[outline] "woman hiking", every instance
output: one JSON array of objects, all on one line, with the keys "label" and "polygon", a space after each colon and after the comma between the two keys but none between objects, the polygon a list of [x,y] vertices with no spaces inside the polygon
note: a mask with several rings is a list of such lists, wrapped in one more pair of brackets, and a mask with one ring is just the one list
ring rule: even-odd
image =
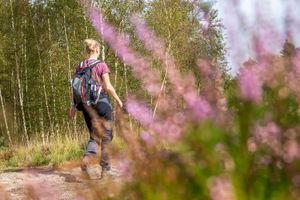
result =
[{"label": "woman hiking", "polygon": [[[84,41],[85,51],[87,54],[87,58],[78,65],[76,69],[75,76],[86,75],[87,72],[84,69],[90,68],[90,73],[89,78],[96,83],[94,85],[88,84],[88,90],[89,92],[86,98],[91,100],[86,102],[84,97],[80,96],[81,101],[79,104],[75,96],[73,86],[73,93],[74,103],[70,110],[70,115],[74,116],[76,108],[82,111],[90,136],[85,153],[82,160],[81,167],[83,173],[89,177],[87,170],[88,164],[97,157],[98,147],[101,147],[101,153],[100,166],[102,167],[101,178],[107,174],[113,176],[117,174],[112,170],[109,159],[109,148],[113,139],[112,126],[112,107],[109,101],[108,94],[112,96],[117,102],[122,109],[123,105],[122,102],[116,93],[115,90],[110,81],[109,74],[110,71],[106,63],[98,60],[100,53],[100,44],[95,40],[91,39],[87,39]],[[82,95],[82,89],[87,89],[81,86],[80,91]],[[95,95],[90,98],[90,93]],[[74,79],[72,85],[74,85]]]}]

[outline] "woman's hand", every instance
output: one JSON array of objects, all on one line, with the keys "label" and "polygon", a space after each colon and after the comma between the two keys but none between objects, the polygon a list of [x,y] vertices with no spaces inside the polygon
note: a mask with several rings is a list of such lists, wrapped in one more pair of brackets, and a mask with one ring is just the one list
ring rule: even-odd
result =
[{"label": "woman's hand", "polygon": [[68,115],[70,118],[74,118],[76,113],[76,109],[75,106],[72,106],[69,108]]},{"label": "woman's hand", "polygon": [[122,101],[118,101],[118,104],[120,108],[123,108],[123,104]]}]

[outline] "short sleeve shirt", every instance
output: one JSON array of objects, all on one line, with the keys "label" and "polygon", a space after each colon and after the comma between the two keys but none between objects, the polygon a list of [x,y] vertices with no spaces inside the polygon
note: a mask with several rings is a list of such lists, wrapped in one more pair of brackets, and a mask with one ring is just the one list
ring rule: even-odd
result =
[{"label": "short sleeve shirt", "polygon": [[[106,63],[105,62],[101,62],[97,64],[97,65],[93,67],[92,72],[93,76],[98,83],[101,83],[103,81],[102,78],[103,74],[110,73],[110,71]],[[92,59],[86,59],[88,60],[84,60],[84,62],[85,66],[90,64],[94,62],[96,60]],[[76,70],[76,72],[79,68],[79,65]]]}]

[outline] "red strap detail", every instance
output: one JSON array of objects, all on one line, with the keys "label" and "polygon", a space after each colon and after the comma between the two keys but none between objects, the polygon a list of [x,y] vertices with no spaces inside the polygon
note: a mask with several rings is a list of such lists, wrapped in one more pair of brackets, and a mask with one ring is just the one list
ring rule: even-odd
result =
[{"label": "red strap detail", "polygon": [[86,100],[84,94],[84,87],[83,89],[84,84],[84,80],[83,78],[83,82],[81,86],[81,91],[82,101],[85,102]]}]

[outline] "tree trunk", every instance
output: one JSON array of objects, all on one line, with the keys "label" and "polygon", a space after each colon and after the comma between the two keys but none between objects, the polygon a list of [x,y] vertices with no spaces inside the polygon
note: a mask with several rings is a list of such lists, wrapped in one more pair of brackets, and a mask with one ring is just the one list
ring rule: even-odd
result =
[{"label": "tree trunk", "polygon": [[[71,73],[71,61],[70,54],[69,41],[67,31],[66,24],[66,20],[65,13],[63,13],[64,30],[65,39],[66,43],[67,52],[68,64],[68,79],[70,82],[72,78]],[[77,134],[76,115],[73,121],[73,128],[76,138],[77,136]],[[72,103],[72,89],[70,86],[69,94],[70,100],[71,105]],[[70,133],[71,135],[71,132]]]},{"label": "tree trunk", "polygon": [[87,21],[86,15],[83,9],[84,24],[85,28],[85,34],[86,38],[89,38],[88,28],[87,23],[88,19]]},{"label": "tree trunk", "polygon": [[9,145],[12,146],[12,141],[8,125],[7,120],[5,108],[4,101],[2,96],[1,89],[0,90],[0,101],[2,108],[3,115],[4,119],[5,129],[6,127],[7,136],[9,141]]},{"label": "tree trunk", "polygon": [[[127,68],[126,64],[122,64],[124,65],[124,69],[125,83],[125,95],[127,98],[128,94],[128,87],[127,82],[128,84],[127,72]],[[130,131],[133,132],[133,128],[132,119],[133,118],[129,117]]]},{"label": "tree trunk", "polygon": [[14,75],[14,74],[13,70],[12,72],[12,81],[13,85],[12,83],[13,87],[12,85],[13,97],[13,103],[14,101],[13,106],[13,129],[12,127],[13,132],[12,130],[13,135],[15,135],[17,131],[16,129],[17,125],[17,112],[16,114],[17,107],[16,109],[17,105],[16,105],[17,103],[15,91]]},{"label": "tree trunk", "polygon": [[[51,117],[53,117],[52,124],[51,133],[51,137],[54,137],[54,126],[55,126],[57,122],[56,117],[57,117],[56,114],[56,95],[53,75],[52,62],[52,55],[51,50],[50,48],[49,55],[49,63],[48,61],[49,66],[50,78],[51,85],[51,89],[53,101],[53,111],[54,115]],[[47,21],[48,25],[48,38],[51,45],[52,43],[51,30],[51,26],[49,16],[48,17]]]},{"label": "tree trunk", "polygon": [[[167,76],[169,65],[167,61],[167,59],[164,64],[166,68],[163,80],[161,87],[161,89],[158,98],[157,98],[153,113],[153,117],[154,119],[157,111],[157,110],[159,102],[161,98],[162,95],[164,101],[165,92],[165,88],[167,81]],[[168,30],[168,34],[167,45],[168,45],[165,53],[166,53],[167,56],[170,52],[171,48],[171,41],[172,43],[171,36],[171,32],[169,28]],[[170,17],[168,12],[166,8],[166,6],[167,6],[165,1],[163,1],[164,5],[164,11],[167,18],[166,21],[168,21]]]},{"label": "tree trunk", "polygon": [[[40,73],[42,76],[43,94],[44,96],[46,109],[50,127],[50,131],[53,132],[53,125],[51,116],[50,111],[48,98],[46,86],[45,75],[42,67],[43,65],[41,55],[41,50],[40,48],[37,34],[34,22],[32,22],[32,26],[34,34],[36,45],[36,47],[38,55],[39,67]],[[32,15],[31,10],[29,7],[30,15],[31,17]],[[45,134],[45,131],[43,131],[43,134]],[[43,122],[43,127],[44,125],[44,120]],[[48,139],[48,134],[47,136],[47,141]]]},{"label": "tree trunk", "polygon": [[[22,85],[23,85],[24,91],[22,88],[22,97],[24,97],[23,100],[28,104],[29,99],[27,93],[28,95],[28,76],[27,59],[27,43],[26,36],[24,32],[25,29],[26,31],[27,25],[27,20],[25,19],[23,20],[22,29],[22,42],[23,40],[22,49],[22,53],[24,61],[23,63],[24,69],[24,76],[25,80]],[[27,130],[28,134],[32,131],[31,120],[30,114],[31,114],[29,106],[26,106],[25,109],[25,115],[27,118]]]},{"label": "tree trunk", "polygon": [[17,84],[18,88],[20,105],[21,109],[21,113],[23,125],[23,129],[25,136],[27,144],[28,146],[29,144],[29,137],[27,131],[25,116],[23,102],[22,94],[21,89],[21,85],[19,64],[17,52],[17,45],[15,28],[14,19],[13,7],[12,0],[10,0],[11,21],[12,31],[14,36],[14,40],[13,44],[14,48],[14,53],[15,61]]},{"label": "tree trunk", "polygon": [[42,134],[42,142],[44,146],[46,144],[45,137],[44,121],[43,110],[41,106],[39,109],[39,122],[42,129],[41,132],[42,132],[41,136]]}]

